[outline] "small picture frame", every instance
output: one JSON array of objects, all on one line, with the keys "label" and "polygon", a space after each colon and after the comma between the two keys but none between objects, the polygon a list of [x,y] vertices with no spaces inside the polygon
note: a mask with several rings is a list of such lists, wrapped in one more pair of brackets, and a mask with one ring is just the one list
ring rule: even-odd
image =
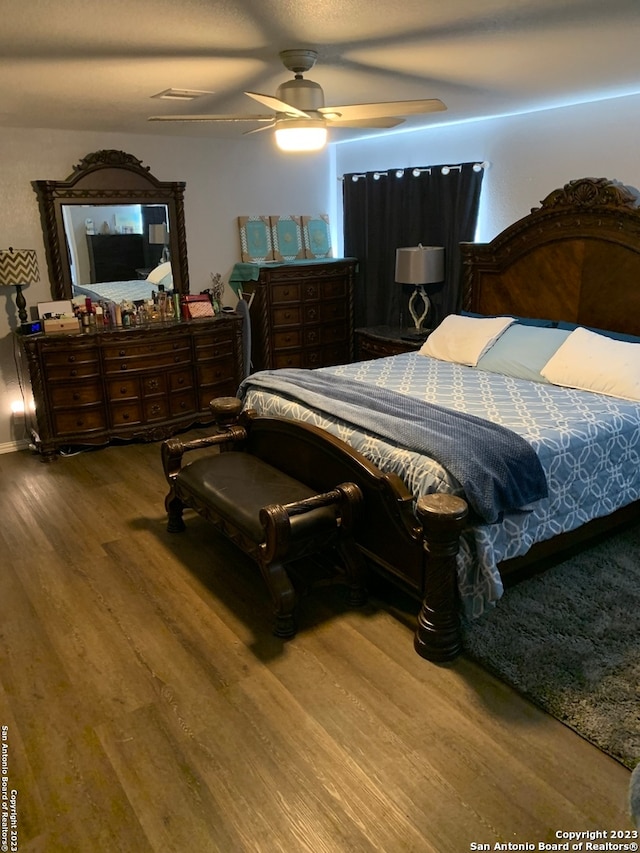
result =
[{"label": "small picture frame", "polygon": [[274,260],[281,262],[289,262],[306,258],[303,240],[301,216],[289,215],[270,215],[271,234]]},{"label": "small picture frame", "polygon": [[270,216],[255,215],[257,216],[239,216],[238,221],[241,249],[241,261],[259,263],[274,260],[271,232]]},{"label": "small picture frame", "polygon": [[317,216],[302,215],[302,225],[305,254],[306,259],[325,258],[329,258],[333,257],[332,253],[330,227],[328,214],[320,214]]}]

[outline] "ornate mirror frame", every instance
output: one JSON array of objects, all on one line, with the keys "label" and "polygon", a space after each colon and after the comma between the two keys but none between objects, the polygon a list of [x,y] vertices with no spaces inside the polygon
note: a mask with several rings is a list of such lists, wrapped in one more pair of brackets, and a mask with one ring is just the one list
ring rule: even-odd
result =
[{"label": "ornate mirror frame", "polygon": [[66,181],[38,180],[32,183],[38,197],[43,228],[46,255],[51,279],[51,291],[53,300],[72,299],[72,282],[66,242],[62,209],[64,205],[166,204],[169,217],[169,247],[172,266],[174,290],[182,294],[189,293],[189,283],[184,212],[184,182],[163,182],[156,179],[138,158],[119,150],[101,150],[85,156],[75,167],[72,174]]}]

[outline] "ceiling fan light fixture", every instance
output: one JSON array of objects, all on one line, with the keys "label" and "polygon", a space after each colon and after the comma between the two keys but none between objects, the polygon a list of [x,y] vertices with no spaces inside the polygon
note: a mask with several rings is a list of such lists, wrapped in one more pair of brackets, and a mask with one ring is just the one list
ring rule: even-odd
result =
[{"label": "ceiling fan light fixture", "polygon": [[327,129],[323,122],[302,120],[287,120],[276,124],[275,135],[277,145],[282,151],[291,152],[307,152],[320,151],[327,143]]}]

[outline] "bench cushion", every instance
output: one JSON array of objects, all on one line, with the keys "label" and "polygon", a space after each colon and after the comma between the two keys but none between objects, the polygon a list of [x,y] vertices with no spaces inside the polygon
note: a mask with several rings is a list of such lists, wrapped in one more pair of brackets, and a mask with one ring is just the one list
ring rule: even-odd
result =
[{"label": "bench cushion", "polygon": [[[196,460],[182,468],[176,479],[175,487],[180,495],[183,488],[197,499],[216,509],[218,513],[225,517],[253,541],[259,543],[264,539],[264,531],[259,519],[260,508],[272,504],[285,504],[311,497],[318,492],[268,464],[258,457],[243,452],[229,451],[213,456]],[[330,507],[322,507],[291,519],[292,535],[302,534],[308,526],[335,527],[335,510]]]}]

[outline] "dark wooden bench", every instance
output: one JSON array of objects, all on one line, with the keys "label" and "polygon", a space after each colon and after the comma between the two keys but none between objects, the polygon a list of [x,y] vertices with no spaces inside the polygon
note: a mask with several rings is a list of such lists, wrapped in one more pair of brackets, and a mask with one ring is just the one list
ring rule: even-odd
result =
[{"label": "dark wooden bench", "polygon": [[[273,602],[275,619],[274,634],[287,639],[296,633],[295,609],[297,596],[289,570],[292,563],[331,551],[338,556],[341,569],[336,575],[347,584],[349,605],[361,605],[366,598],[363,560],[353,541],[352,533],[361,516],[362,492],[354,482],[339,482],[320,492],[308,483],[316,481],[311,472],[313,459],[299,449],[307,443],[314,428],[301,423],[274,418],[256,417],[254,412],[241,412],[241,402],[235,398],[219,398],[210,403],[218,427],[212,436],[185,441],[175,437],[164,441],[161,447],[163,467],[170,489],[165,501],[169,532],[184,531],[183,509],[189,507],[204,517],[258,563]],[[212,449],[187,464],[182,464],[185,452]]]}]

